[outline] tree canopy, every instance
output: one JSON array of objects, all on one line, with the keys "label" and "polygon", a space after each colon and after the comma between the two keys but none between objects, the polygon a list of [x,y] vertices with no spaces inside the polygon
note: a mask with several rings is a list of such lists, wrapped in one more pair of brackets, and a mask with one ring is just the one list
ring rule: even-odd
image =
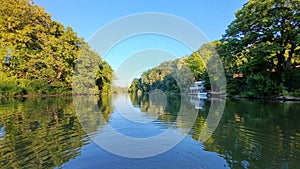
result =
[{"label": "tree canopy", "polygon": [[200,80],[205,71],[205,63],[200,56],[203,53],[196,51],[189,56],[178,59],[172,61],[168,61],[164,62],[158,66],[151,69],[147,71],[142,74],[141,78],[135,78],[131,84],[128,91],[131,92],[135,92],[139,91],[144,92],[148,92],[155,89],[159,89],[166,92],[171,93],[180,93],[180,92],[184,93],[189,92],[189,87],[193,85],[195,80]]},{"label": "tree canopy", "polygon": [[[52,20],[50,15],[43,8],[36,5],[31,0],[1,0],[0,13],[0,63],[1,74],[0,77],[1,83],[0,88],[1,94],[13,94],[16,87],[19,91],[14,94],[38,93],[55,93],[63,91],[68,91],[73,87],[72,78],[77,60],[83,47],[86,47],[91,56],[95,56],[99,58],[99,62],[102,66],[95,78],[95,82],[97,81],[98,88],[101,89],[112,80],[112,70],[110,66],[100,58],[100,56],[90,50],[87,43],[74,32],[71,27],[65,27],[61,23]],[[11,55],[10,63],[4,56]],[[9,90],[11,93],[4,93]]]},{"label": "tree canopy", "polygon": [[[299,48],[300,40],[300,9],[299,0],[271,0],[265,1],[255,0],[251,0],[245,4],[242,9],[236,12],[236,19],[231,23],[223,36],[222,41],[223,43],[220,52],[224,59],[227,70],[231,72],[231,75],[235,73],[243,73],[244,77],[258,79],[265,81],[272,81],[279,86],[287,87],[292,89],[291,81],[295,81],[297,73],[295,73],[300,65],[300,46]],[[253,79],[247,80],[253,82]]]},{"label": "tree canopy", "polygon": [[[235,13],[236,18],[229,25],[221,40],[202,45],[199,50],[194,52],[191,56],[180,59],[190,68],[196,80],[203,79],[206,81],[205,87],[218,89],[217,79],[207,75],[215,73],[213,66],[219,64],[212,64],[211,56],[217,51],[218,55],[221,56],[227,77],[227,91],[229,95],[239,95],[259,97],[264,96],[277,96],[283,94],[289,94],[300,93],[300,21],[300,5],[299,0],[269,0],[265,1],[257,0],[249,0],[243,7]],[[144,73],[139,81],[134,81],[135,85],[140,83],[150,89],[153,84],[161,83],[161,77],[154,76],[155,72],[161,68],[166,69],[166,67],[160,66]],[[173,86],[176,81],[168,81],[161,85]],[[207,64],[211,64],[210,69],[206,69]],[[148,76],[150,80],[145,80]],[[143,90],[146,88],[139,88]],[[171,61],[166,63],[172,63]],[[207,82],[213,82],[212,84]]]}]

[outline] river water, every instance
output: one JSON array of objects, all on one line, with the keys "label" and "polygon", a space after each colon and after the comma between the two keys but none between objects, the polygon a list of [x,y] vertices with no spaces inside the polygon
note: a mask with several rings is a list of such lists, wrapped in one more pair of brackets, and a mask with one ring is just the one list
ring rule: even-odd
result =
[{"label": "river water", "polygon": [[[87,168],[124,169],[153,168],[160,169],[202,168],[263,169],[267,168],[290,169],[300,168],[300,103],[267,101],[263,100],[229,99],[215,99],[201,100],[196,97],[171,95],[160,97],[145,95],[114,94],[100,97],[90,96],[64,97],[30,98],[24,99],[0,99],[0,168]],[[215,111],[214,107],[219,106],[224,103],[224,111]]]}]

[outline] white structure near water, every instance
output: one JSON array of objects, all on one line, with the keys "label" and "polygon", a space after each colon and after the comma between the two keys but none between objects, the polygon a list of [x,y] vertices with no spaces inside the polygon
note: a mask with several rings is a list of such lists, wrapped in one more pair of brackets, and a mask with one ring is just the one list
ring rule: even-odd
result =
[{"label": "white structure near water", "polygon": [[205,81],[196,81],[194,86],[190,87],[190,94],[197,95],[198,95],[199,98],[203,98],[203,99],[207,98],[208,93],[207,92],[204,86]]}]

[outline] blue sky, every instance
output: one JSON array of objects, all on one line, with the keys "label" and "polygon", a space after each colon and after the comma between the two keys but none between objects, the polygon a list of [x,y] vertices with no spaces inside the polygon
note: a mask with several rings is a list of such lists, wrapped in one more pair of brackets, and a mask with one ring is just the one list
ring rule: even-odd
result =
[{"label": "blue sky", "polygon": [[224,32],[227,26],[234,18],[234,14],[236,10],[241,9],[243,4],[247,2],[246,0],[190,0],[186,1],[180,0],[34,0],[35,4],[42,6],[51,14],[54,20],[57,20],[67,26],[71,26],[79,35],[87,40],[99,29],[105,25],[121,17],[135,13],[146,12],[160,12],[172,14],[185,19],[194,24],[206,34],[206,35],[211,41],[219,39]]},{"label": "blue sky", "polygon": [[[138,13],[149,12],[156,12],[170,14],[179,17],[196,26],[206,36],[208,41],[212,41],[220,39],[224,33],[227,27],[235,18],[234,14],[236,10],[241,9],[246,0],[194,0],[190,1],[176,0],[95,0],[34,0],[35,4],[44,7],[48,13],[50,13],[53,19],[58,21],[67,26],[71,26],[76,33],[87,41],[89,41],[97,31],[111,23],[119,18]],[[103,58],[112,66],[114,70],[117,70],[125,59],[131,55],[150,48],[156,49],[160,49],[171,54],[176,58],[191,54],[192,50],[188,48],[183,44],[173,39],[160,36],[146,34],[148,35],[131,37],[115,45]],[[128,78],[120,82],[121,86],[128,85]]]}]

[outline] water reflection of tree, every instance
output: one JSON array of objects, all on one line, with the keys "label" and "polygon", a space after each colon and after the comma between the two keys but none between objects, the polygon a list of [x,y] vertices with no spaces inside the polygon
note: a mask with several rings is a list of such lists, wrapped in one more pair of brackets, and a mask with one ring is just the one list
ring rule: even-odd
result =
[{"label": "water reflection of tree", "polygon": [[[218,152],[224,156],[232,168],[246,168],[250,166],[252,168],[297,168],[300,164],[296,159],[299,159],[300,151],[300,123],[299,125],[300,115],[296,112],[300,112],[300,104],[283,104],[275,102],[261,101],[237,100],[228,100],[226,106],[221,123],[210,140],[210,141],[204,143],[206,150]],[[235,119],[238,115],[242,120]]]},{"label": "water reflection of tree", "polygon": [[[297,168],[300,164],[299,160],[300,152],[300,104],[290,104],[266,101],[232,100],[227,99],[225,109],[219,125],[210,138],[204,142],[205,150],[216,152],[226,159],[231,168]],[[180,97],[167,98],[168,104],[157,119],[166,123],[174,122],[178,115],[181,104]],[[194,124],[190,132],[191,137],[198,141],[202,131],[207,124],[206,121],[210,107],[210,102],[205,102],[203,109],[198,111],[198,115]],[[131,95],[132,102],[136,105],[151,105],[149,99],[140,99],[148,97]],[[181,124],[176,126],[180,129],[185,129],[188,124]],[[146,106],[142,110],[147,110],[150,108]],[[182,123],[187,123],[187,120],[183,120]]]},{"label": "water reflection of tree", "polygon": [[175,121],[180,110],[180,100],[181,102],[180,96],[176,95],[167,95],[167,103],[165,106],[159,105],[161,106],[158,106],[149,99],[149,95],[145,94],[137,95],[139,94],[133,94],[133,93],[129,95],[132,103],[133,105],[138,107],[140,108],[142,112],[147,112],[150,116],[152,112],[153,114],[151,115],[156,116],[158,115],[157,119],[164,122],[169,123],[173,122]]},{"label": "water reflection of tree", "polygon": [[83,96],[85,95],[81,96],[77,96],[73,97],[73,101],[77,116],[82,126],[87,133],[92,135],[94,133],[100,128],[104,126],[108,121],[109,118],[113,111],[113,109],[111,101],[111,96],[109,95],[105,95],[101,97],[94,95],[89,95]]},{"label": "water reflection of tree", "polygon": [[[4,128],[5,132],[5,136],[0,136],[0,168],[54,168],[55,166],[59,166],[71,159],[73,159],[80,154],[80,148],[89,142],[82,127],[76,115],[71,98],[34,98],[36,99],[18,100],[2,100],[0,110],[0,122]],[[106,106],[101,106],[101,111],[105,112],[104,117],[109,117],[107,112],[111,112],[110,108]],[[102,98],[99,102],[100,105],[104,105],[109,104],[107,98]]]}]

